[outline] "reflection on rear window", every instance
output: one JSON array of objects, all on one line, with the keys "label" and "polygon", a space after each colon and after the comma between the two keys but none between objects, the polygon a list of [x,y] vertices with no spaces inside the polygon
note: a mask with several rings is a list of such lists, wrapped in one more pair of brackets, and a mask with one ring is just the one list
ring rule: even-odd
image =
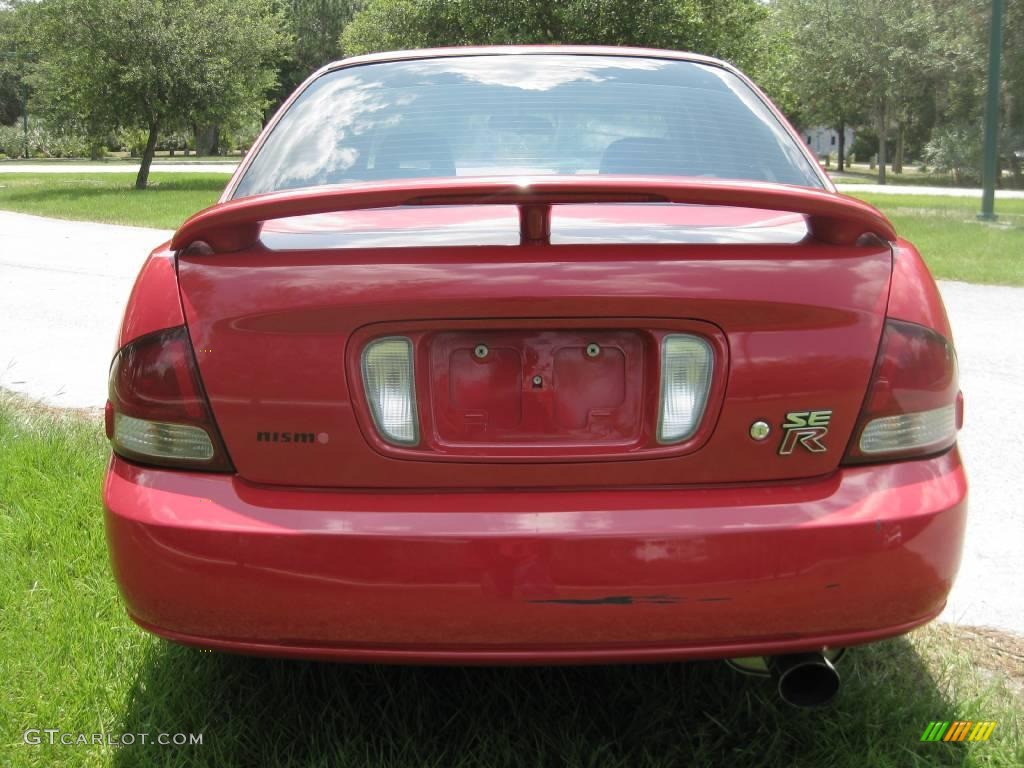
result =
[{"label": "reflection on rear window", "polygon": [[363,181],[435,177],[609,174],[649,174],[768,181],[818,187],[822,185],[806,157],[754,93],[739,78],[718,67],[690,62],[637,57],[535,54],[435,58],[370,64],[327,72],[312,83],[287,111],[253,161],[235,191],[235,197],[292,188]]}]

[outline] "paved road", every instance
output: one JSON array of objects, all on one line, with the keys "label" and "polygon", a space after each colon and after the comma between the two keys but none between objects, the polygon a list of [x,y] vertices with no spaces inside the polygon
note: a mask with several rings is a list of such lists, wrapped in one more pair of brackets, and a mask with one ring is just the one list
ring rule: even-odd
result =
[{"label": "paved road", "polygon": [[[840,180],[835,180],[836,186],[839,191],[847,194],[856,193],[874,193],[900,195],[919,195],[955,197],[967,197],[976,198],[980,201],[982,192],[980,188],[975,189],[965,188],[906,185],[887,185],[852,183],[844,183]],[[1015,199],[1024,199],[1024,190],[996,190],[996,200]]]},{"label": "paved road", "polygon": [[[0,305],[3,309],[3,331],[0,335],[0,385],[63,407],[101,406],[106,398],[106,374],[122,310],[139,265],[151,247],[170,237],[167,231],[55,220],[0,211]],[[964,563],[944,619],[965,624],[994,626],[1024,634],[1024,573],[1019,564],[1024,541],[1024,508],[1017,496],[1024,473],[1024,458],[1019,425],[1024,424],[1024,400],[1019,393],[1024,380],[1024,345],[1014,338],[1024,325],[1024,288],[980,286],[945,281],[941,286],[956,335],[966,407],[966,422],[960,441],[971,476],[971,512]]]}]

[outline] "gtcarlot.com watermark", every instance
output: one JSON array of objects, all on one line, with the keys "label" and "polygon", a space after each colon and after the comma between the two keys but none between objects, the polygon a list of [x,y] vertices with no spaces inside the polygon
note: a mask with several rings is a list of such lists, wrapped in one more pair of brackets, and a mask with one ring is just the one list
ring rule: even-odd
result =
[{"label": "gtcarlot.com watermark", "polygon": [[26,745],[102,746],[122,747],[138,745],[183,746],[203,745],[203,733],[168,733],[164,732],[152,733],[148,732],[138,733],[104,733],[65,732],[59,729],[45,728],[43,729],[29,729],[23,732],[23,740]]}]

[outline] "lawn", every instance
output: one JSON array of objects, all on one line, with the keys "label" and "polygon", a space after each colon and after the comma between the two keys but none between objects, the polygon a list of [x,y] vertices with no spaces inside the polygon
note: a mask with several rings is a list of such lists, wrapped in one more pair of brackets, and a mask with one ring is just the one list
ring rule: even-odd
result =
[{"label": "lawn", "polygon": [[[951,174],[945,173],[924,172],[914,165],[905,165],[902,174],[893,173],[890,166],[887,173],[887,183],[891,185],[936,186],[946,187],[951,186],[978,187],[978,183],[955,184]],[[869,184],[877,184],[877,169],[872,169],[866,163],[853,165],[847,164],[843,172],[838,172],[834,166],[826,169],[833,181],[838,184],[864,183]]]},{"label": "lawn", "polygon": [[130,172],[93,174],[4,173],[0,163],[0,208],[43,216],[168,229],[175,229],[191,214],[215,202],[231,176],[219,173],[151,173],[150,188],[140,191],[134,189],[135,174]]},{"label": "lawn", "polygon": [[[229,179],[225,174],[153,173],[151,188],[140,192],[133,189],[134,174],[4,174],[0,164],[0,208],[47,216],[174,229],[193,212],[214,203]],[[881,208],[894,222],[899,232],[918,246],[936,277],[978,283],[1024,285],[1024,200],[997,200],[998,222],[986,223],[977,221],[978,200],[968,197],[913,196],[855,193],[859,197]]]},{"label": "lawn", "polygon": [[962,197],[852,193],[857,197],[879,208],[891,219],[900,235],[916,245],[936,278],[987,284],[1024,285],[1024,199],[996,200],[997,222],[982,222],[975,218],[981,204],[976,198]]},{"label": "lawn", "polygon": [[[884,767],[929,766],[1021,766],[1024,762],[1020,725],[1024,671],[1020,641],[936,625],[902,638],[851,651],[840,664],[845,686],[834,706],[816,711],[794,710],[778,702],[767,682],[740,676],[718,663],[530,669],[349,666],[236,657],[185,649],[145,635],[124,616],[107,564],[99,494],[107,449],[96,419],[57,413],[0,395],[0,634],[4,650],[0,657],[0,766],[445,766],[676,766],[687,765]],[[23,744],[23,732],[29,728],[89,733],[202,733],[201,746],[72,746]],[[982,743],[921,743],[921,735],[931,720],[998,720],[990,741]]]}]

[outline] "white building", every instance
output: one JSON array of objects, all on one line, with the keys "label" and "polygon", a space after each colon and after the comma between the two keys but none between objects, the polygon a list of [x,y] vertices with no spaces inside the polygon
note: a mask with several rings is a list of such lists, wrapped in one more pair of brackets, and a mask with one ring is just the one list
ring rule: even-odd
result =
[{"label": "white building", "polygon": [[[814,155],[819,157],[839,153],[839,137],[838,132],[831,128],[822,126],[817,126],[801,130],[802,137]],[[846,126],[844,148],[845,154],[849,154],[855,134],[852,128]]]}]

